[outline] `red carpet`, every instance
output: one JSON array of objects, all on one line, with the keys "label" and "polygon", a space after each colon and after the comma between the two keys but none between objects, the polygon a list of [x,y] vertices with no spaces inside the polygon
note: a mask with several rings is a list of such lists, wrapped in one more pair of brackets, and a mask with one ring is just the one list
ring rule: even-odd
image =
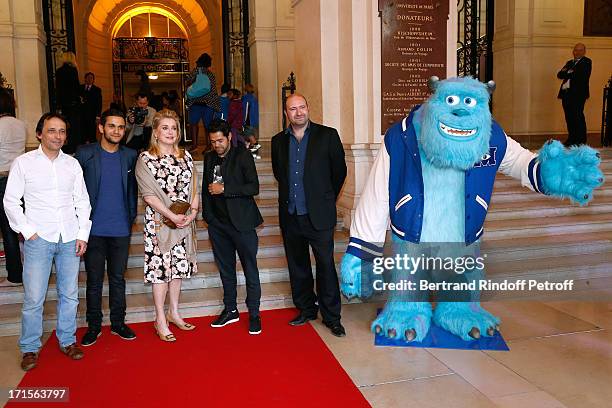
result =
[{"label": "red carpet", "polygon": [[[78,361],[71,361],[59,351],[55,334],[48,340],[41,351],[38,367],[26,374],[19,387],[69,387],[70,403],[10,403],[7,407],[21,408],[29,406],[40,407],[169,407],[370,407],[367,402],[310,324],[300,327],[291,327],[287,323],[295,314],[295,310],[284,309],[262,312],[263,333],[257,336],[248,335],[248,316],[242,314],[240,322],[223,328],[213,329],[209,325],[213,317],[190,318],[186,320],[198,326],[193,332],[185,332],[172,328],[177,339],[176,343],[164,343],[158,339],[150,322],[130,325],[139,337],[133,341],[126,341],[110,334],[110,327],[104,327],[102,335],[94,345],[85,349],[85,357]],[[85,329],[80,329],[76,336],[80,339]]]}]

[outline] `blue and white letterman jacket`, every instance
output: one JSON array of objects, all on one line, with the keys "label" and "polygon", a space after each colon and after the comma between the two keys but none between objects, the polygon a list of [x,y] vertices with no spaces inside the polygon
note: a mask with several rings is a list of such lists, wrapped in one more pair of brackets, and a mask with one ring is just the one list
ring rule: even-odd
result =
[{"label": "blue and white letterman jacket", "polygon": [[[412,119],[416,108],[408,116],[387,131],[371,170],[351,224],[349,245],[347,252],[365,260],[383,256],[383,247],[387,230],[390,223],[391,231],[402,240],[419,243],[422,226],[424,202],[424,190],[419,149]],[[542,183],[537,155],[522,147],[515,141],[507,136],[497,123],[493,122],[489,154],[465,173],[465,244],[470,245],[481,237],[493,189],[496,174],[498,170],[507,175],[520,180],[522,185],[536,192],[542,192],[540,188]]]}]

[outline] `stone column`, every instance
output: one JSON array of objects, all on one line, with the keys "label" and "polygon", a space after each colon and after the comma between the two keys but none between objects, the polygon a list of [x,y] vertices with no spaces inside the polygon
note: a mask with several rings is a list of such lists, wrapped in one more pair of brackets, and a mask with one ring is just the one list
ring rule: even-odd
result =
[{"label": "stone column", "polygon": [[26,122],[28,129],[27,147],[32,148],[38,146],[38,141],[35,135],[35,127],[40,116],[49,109],[45,49],[46,38],[44,28],[40,1],[28,0],[23,1],[13,0],[0,0],[0,47],[5,57],[0,59],[0,70],[15,90],[15,98],[17,102],[17,117]]},{"label": "stone column", "polygon": [[[338,205],[339,213],[348,228],[382,138],[381,131],[381,25],[378,9],[378,0],[294,0],[295,17],[295,42],[296,56],[295,61],[298,90],[307,96],[312,120],[338,129],[345,148],[348,174]],[[449,76],[456,76],[456,39],[457,9],[455,0],[450,0],[450,16],[447,26],[448,53],[447,70]]]},{"label": "stone column", "polygon": [[260,108],[260,126],[259,133],[261,141],[266,142],[270,140],[272,136],[281,130],[282,116],[280,93],[282,84],[294,67],[293,34],[293,11],[290,0],[254,0],[249,3],[250,32],[249,39],[252,83],[256,87]]}]

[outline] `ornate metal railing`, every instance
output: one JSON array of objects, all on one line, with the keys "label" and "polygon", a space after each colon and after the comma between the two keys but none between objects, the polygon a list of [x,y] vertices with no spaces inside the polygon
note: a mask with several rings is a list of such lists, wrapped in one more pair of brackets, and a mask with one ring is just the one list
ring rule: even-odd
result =
[{"label": "ornate metal railing", "polygon": [[[281,100],[282,104],[281,108],[281,112],[284,112],[285,108],[286,101],[290,95],[295,93],[296,89],[296,78],[294,72],[291,72],[286,82],[283,83],[281,89]],[[286,117],[283,113],[282,120],[282,124],[284,130],[287,126]]]},{"label": "ornate metal railing", "polygon": [[57,107],[56,99],[55,76],[56,69],[61,65],[62,55],[66,52],[76,52],[75,43],[72,0],[43,0],[42,3],[43,22],[46,35],[46,54],[47,76],[50,107],[54,111]]},{"label": "ornate metal railing", "polygon": [[457,74],[461,76],[470,76],[485,81],[492,79],[493,73],[493,57],[492,48],[494,21],[493,16],[493,11],[494,4],[493,0],[458,0],[458,33],[457,66]]},{"label": "ornate metal railing", "polygon": [[229,84],[233,87],[241,89],[245,84],[250,83],[250,56],[248,43],[249,29],[249,17],[248,0],[222,0],[222,22],[224,41],[224,82]]},{"label": "ornate metal railing", "polygon": [[140,38],[120,38],[113,39],[113,59],[121,61],[132,60],[162,60],[166,62],[173,61],[184,61],[188,59],[187,40],[180,38],[156,38],[152,37]]}]

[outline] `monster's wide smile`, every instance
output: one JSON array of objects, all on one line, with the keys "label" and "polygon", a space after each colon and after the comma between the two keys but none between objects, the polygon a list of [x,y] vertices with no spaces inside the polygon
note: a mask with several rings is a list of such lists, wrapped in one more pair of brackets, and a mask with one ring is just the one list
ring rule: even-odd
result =
[{"label": "monster's wide smile", "polygon": [[477,133],[477,129],[461,129],[452,127],[445,124],[439,121],[439,128],[441,132],[447,135],[454,137],[469,137],[474,135]]}]

